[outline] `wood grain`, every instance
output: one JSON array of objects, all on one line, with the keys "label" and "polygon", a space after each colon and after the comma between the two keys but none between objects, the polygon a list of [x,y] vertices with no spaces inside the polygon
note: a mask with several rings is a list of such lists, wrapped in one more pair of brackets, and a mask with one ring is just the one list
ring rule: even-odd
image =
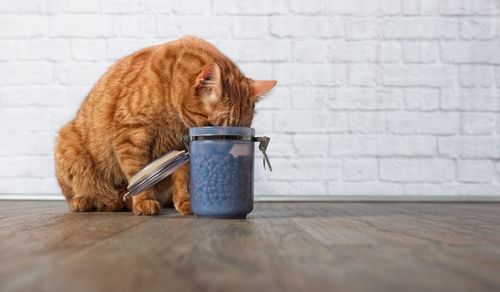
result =
[{"label": "wood grain", "polygon": [[164,209],[159,217],[139,217],[124,213],[68,213],[64,202],[18,202],[1,201],[0,207],[0,291],[44,290],[49,291],[106,291],[112,290],[133,291],[143,290],[157,291],[397,291],[499,291],[500,284],[500,204],[386,203],[258,203],[247,220],[220,220],[178,216],[172,209]]}]

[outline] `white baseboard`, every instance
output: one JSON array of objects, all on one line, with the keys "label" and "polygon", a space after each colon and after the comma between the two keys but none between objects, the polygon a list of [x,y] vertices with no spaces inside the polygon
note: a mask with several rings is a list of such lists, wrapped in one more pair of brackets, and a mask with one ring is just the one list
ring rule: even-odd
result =
[{"label": "white baseboard", "polygon": [[[368,196],[360,196],[356,195],[348,196],[327,196],[323,195],[299,196],[264,196],[255,196],[255,201],[258,202],[500,202],[500,196],[405,196],[401,195],[385,196],[378,195]],[[63,196],[59,194],[0,194],[0,200],[23,200],[58,201],[65,200]]]},{"label": "white baseboard", "polygon": [[0,200],[32,200],[37,201],[35,200],[46,201],[56,201],[63,200],[65,199],[63,195],[59,194],[0,194]]}]

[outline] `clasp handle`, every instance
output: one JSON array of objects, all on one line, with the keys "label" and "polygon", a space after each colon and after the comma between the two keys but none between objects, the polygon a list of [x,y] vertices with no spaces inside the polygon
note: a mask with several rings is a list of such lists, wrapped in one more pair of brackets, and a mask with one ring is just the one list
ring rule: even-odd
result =
[{"label": "clasp handle", "polygon": [[254,141],[257,142],[259,142],[259,150],[262,152],[263,156],[263,166],[265,170],[266,168],[266,162],[270,171],[272,172],[272,167],[270,163],[269,159],[266,153],[267,148],[270,141],[270,138],[266,136],[261,136],[263,137],[254,137]]}]

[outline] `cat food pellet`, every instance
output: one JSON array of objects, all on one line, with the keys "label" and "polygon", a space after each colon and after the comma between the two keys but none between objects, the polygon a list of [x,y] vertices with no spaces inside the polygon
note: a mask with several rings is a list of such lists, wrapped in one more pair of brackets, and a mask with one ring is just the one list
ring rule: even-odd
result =
[{"label": "cat food pellet", "polygon": [[253,160],[247,156],[239,156],[235,157],[229,153],[224,154],[218,153],[207,153],[192,157],[190,170],[191,172],[191,185],[192,203],[205,209],[221,210],[225,210],[248,208],[248,205],[253,205]]}]

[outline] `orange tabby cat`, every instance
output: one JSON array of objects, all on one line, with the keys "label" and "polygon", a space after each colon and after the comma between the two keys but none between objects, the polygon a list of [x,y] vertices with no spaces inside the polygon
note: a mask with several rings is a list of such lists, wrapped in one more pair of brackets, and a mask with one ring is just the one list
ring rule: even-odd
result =
[{"label": "orange tabby cat", "polygon": [[179,137],[187,134],[189,128],[207,125],[250,127],[253,118],[255,101],[275,86],[276,81],[255,81],[245,77],[235,64],[209,43],[195,37],[186,37],[175,41],[143,49],[116,62],[100,79],[85,99],[75,118],[60,130],[56,143],[55,159],[57,179],[71,210],[76,212],[99,211],[119,211],[125,207],[139,215],[157,215],[161,207],[171,200],[178,213],[191,214],[189,191],[189,170],[187,164],[175,172],[169,178],[124,203],[122,199],[130,178],[148,163],[170,150],[182,149]]}]

